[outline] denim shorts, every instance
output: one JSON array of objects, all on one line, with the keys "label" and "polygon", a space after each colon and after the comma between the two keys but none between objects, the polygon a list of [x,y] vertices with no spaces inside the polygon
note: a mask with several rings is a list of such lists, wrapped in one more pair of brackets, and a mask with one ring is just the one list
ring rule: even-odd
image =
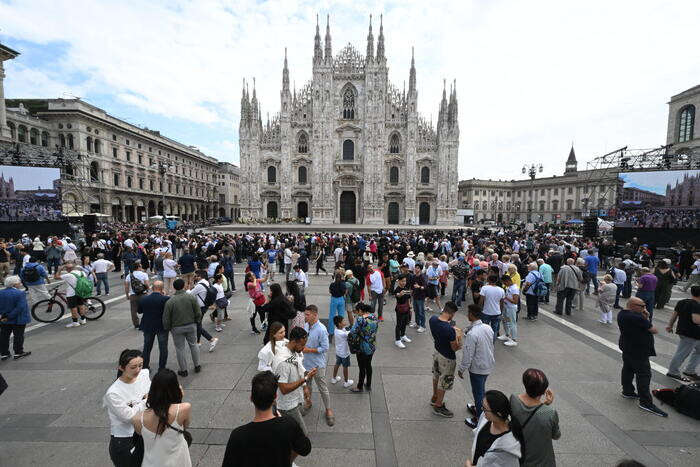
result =
[{"label": "denim shorts", "polygon": [[346,357],[340,357],[336,355],[336,360],[335,365],[341,365],[345,368],[348,368],[350,365],[350,356]]}]

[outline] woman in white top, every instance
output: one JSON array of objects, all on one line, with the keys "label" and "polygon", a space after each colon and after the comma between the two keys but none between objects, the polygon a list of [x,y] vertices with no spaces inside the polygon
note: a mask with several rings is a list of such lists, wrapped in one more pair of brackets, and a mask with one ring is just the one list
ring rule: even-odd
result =
[{"label": "woman in white top", "polygon": [[158,371],[153,379],[147,399],[147,409],[131,419],[136,432],[141,434],[144,445],[144,454],[141,467],[192,467],[189,449],[184,433],[191,420],[191,403],[182,403],[184,392],[178,381],[176,374],[170,369],[165,368]]},{"label": "woman in white top", "polygon": [[142,369],[143,361],[141,351],[133,349],[126,349],[121,354],[119,358],[117,378],[107,391],[103,398],[103,406],[107,408],[111,429],[109,452],[110,458],[116,467],[129,467],[141,465],[141,460],[143,456],[143,442],[139,434],[135,435],[131,419],[145,408],[145,402],[150,388],[149,369]]},{"label": "woman in white top", "polygon": [[76,252],[77,248],[75,244],[73,244],[69,238],[65,238],[63,242],[64,258],[63,256],[64,262],[72,261],[76,261],[78,258]]},{"label": "woman in white top", "polygon": [[270,338],[267,344],[262,347],[258,354],[258,371],[272,371],[271,365],[274,357],[281,347],[285,346],[289,342],[285,337],[286,331],[285,326],[279,322],[273,322],[268,329]]},{"label": "woman in white top", "polygon": [[173,285],[174,281],[177,277],[177,270],[178,266],[177,262],[173,260],[173,256],[171,252],[167,252],[164,257],[163,264],[163,276],[165,288],[165,295],[172,295],[173,291]]}]

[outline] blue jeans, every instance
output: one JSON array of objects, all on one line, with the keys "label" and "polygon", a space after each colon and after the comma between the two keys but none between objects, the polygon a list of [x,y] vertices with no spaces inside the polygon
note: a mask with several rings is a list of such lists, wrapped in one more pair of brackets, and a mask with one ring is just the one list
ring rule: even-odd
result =
[{"label": "blue jeans", "polygon": [[58,270],[60,263],[60,258],[51,258],[47,260],[48,273],[50,274],[54,273]]},{"label": "blue jeans", "polygon": [[460,279],[454,281],[452,295],[452,300],[458,308],[461,306],[462,298],[466,285],[466,279]]},{"label": "blue jeans", "polygon": [[413,304],[415,319],[416,324],[420,327],[425,327],[425,306],[424,308],[425,300],[423,299],[413,299]]},{"label": "blue jeans", "polygon": [[337,315],[341,316],[345,316],[345,300],[343,296],[339,297],[335,297],[331,296],[329,316],[328,325],[328,331],[331,336],[334,334],[335,325],[334,324],[334,317]]},{"label": "blue jeans", "polygon": [[473,398],[476,409],[476,418],[478,419],[482,412],[482,404],[485,391],[485,385],[488,375],[489,374],[477,374],[469,372],[470,383],[471,385]]},{"label": "blue jeans", "polygon": [[594,288],[594,292],[598,293],[599,282],[596,276],[596,272],[590,272],[589,270],[590,276],[590,277],[586,285],[586,294],[588,294],[590,290],[590,284],[593,283]]},{"label": "blue jeans", "polygon": [[494,343],[498,334],[500,326],[501,315],[487,315],[483,314],[481,319],[483,323],[488,324],[492,327],[494,334]]},{"label": "blue jeans", "polygon": [[167,364],[168,354],[168,332],[164,330],[156,333],[144,332],[144,341],[143,354],[144,368],[148,368],[150,363],[150,355],[154,342],[157,336],[159,351],[159,370],[165,368]]},{"label": "blue jeans", "polygon": [[97,290],[97,295],[101,294],[101,286],[104,282],[105,291],[105,294],[109,294],[109,286],[108,282],[107,273],[98,273],[96,274],[97,280],[96,286]]},{"label": "blue jeans", "polygon": [[646,308],[649,314],[649,318],[650,322],[653,316],[655,293],[654,291],[642,291],[638,290],[636,293],[636,297],[642,299],[645,303]]}]

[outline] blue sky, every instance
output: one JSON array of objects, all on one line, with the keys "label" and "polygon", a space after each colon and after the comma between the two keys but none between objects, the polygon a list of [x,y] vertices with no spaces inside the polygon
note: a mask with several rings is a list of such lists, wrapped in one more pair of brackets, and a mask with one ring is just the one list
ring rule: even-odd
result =
[{"label": "blue sky", "polygon": [[456,79],[460,114],[459,178],[520,179],[523,163],[542,162],[545,176],[562,173],[572,140],[582,169],[586,160],[620,147],[647,148],[665,145],[669,97],[699,83],[700,61],[692,60],[700,1],[592,0],[585,2],[494,0],[435,1],[303,0],[150,0],[94,0],[78,3],[66,0],[0,0],[0,42],[23,53],[6,64],[5,94],[8,98],[78,96],[129,122],[148,127],[220,159],[238,163],[238,128],[242,79],[255,77],[263,114],[278,112],[284,47],[288,47],[290,79],[300,89],[310,78],[316,13],[321,16],[321,35],[325,36],[325,15],[329,14],[334,54],[350,41],[364,55],[369,17],[373,13],[375,41],[378,34],[379,15],[383,13],[390,81],[400,89],[408,78],[411,49],[415,45],[419,112],[436,122],[443,80]]},{"label": "blue sky", "polygon": [[690,177],[700,175],[700,170],[686,170],[684,171],[642,172],[624,173],[619,175],[625,182],[624,187],[634,187],[650,191],[664,195],[666,194],[666,187],[668,183],[673,187],[677,182],[681,182],[686,175]]},{"label": "blue sky", "polygon": [[45,189],[53,187],[53,181],[60,178],[60,170],[56,168],[24,167],[14,166],[0,166],[0,172],[6,181],[13,177],[14,186],[16,190],[34,190],[40,187]]}]

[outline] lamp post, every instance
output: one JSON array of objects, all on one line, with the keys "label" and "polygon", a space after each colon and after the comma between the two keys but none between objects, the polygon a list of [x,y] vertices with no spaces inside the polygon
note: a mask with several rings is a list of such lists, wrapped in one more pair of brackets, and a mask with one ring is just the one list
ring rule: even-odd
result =
[{"label": "lamp post", "polygon": [[[528,174],[531,180],[531,187],[530,191],[532,194],[532,190],[534,190],[534,181],[538,172],[542,173],[544,165],[540,164],[533,163],[528,167],[526,163],[522,168],[522,174]],[[528,212],[527,221],[532,223],[532,207],[533,197],[531,193],[530,198],[528,205]]]},{"label": "lamp post", "polygon": [[157,169],[161,177],[161,180],[163,185],[161,190],[162,198],[162,204],[163,208],[162,213],[164,224],[167,227],[165,196],[166,182],[165,176],[169,170],[171,166],[159,160],[157,164],[151,165],[151,168]]}]

